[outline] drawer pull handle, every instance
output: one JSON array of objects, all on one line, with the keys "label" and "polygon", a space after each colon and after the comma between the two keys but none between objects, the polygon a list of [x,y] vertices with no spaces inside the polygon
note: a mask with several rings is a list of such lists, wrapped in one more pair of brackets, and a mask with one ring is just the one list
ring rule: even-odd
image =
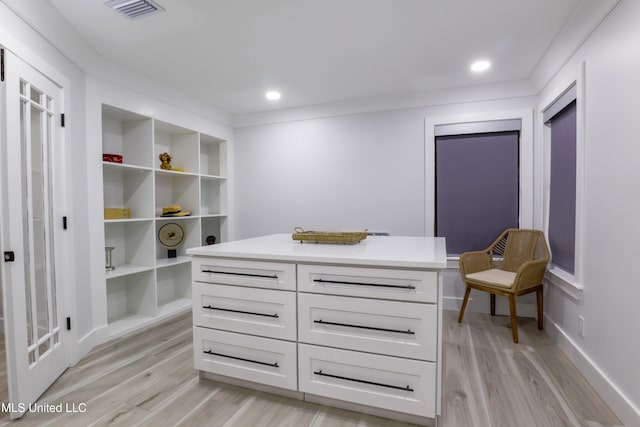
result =
[{"label": "drawer pull handle", "polygon": [[231,312],[245,314],[260,316],[276,318],[280,318],[278,314],[269,314],[261,313],[246,311],[230,309],[215,307],[214,307],[210,305],[206,306],[203,306],[204,309],[208,309],[213,310]]},{"label": "drawer pull handle", "polygon": [[313,281],[317,283],[330,283],[337,284],[358,285],[362,286],[383,287],[391,288],[410,289],[415,289],[415,286],[411,285],[401,285],[385,284],[365,283],[359,282],[339,281],[320,279],[314,279]]},{"label": "drawer pull handle", "polygon": [[313,372],[316,375],[323,376],[340,379],[350,381],[367,384],[383,387],[412,392],[415,390],[409,386],[404,387],[374,382],[336,375],[323,373],[322,370]]},{"label": "drawer pull handle", "polygon": [[242,273],[230,272],[222,271],[206,270],[202,270],[201,273],[217,274],[230,275],[248,277],[266,278],[271,279],[278,279],[278,275],[266,275],[260,274]]},{"label": "drawer pull handle", "polygon": [[347,327],[364,329],[381,331],[398,333],[411,335],[415,335],[415,332],[410,330],[402,330],[383,328],[358,325],[339,323],[323,321],[322,319],[318,320],[313,320],[314,323],[330,325]]},{"label": "drawer pull handle", "polygon": [[268,366],[275,367],[279,367],[279,364],[277,362],[271,363],[253,360],[251,359],[242,358],[240,357],[227,355],[219,353],[216,353],[210,350],[207,350],[203,352],[206,354],[222,357],[253,363]]}]

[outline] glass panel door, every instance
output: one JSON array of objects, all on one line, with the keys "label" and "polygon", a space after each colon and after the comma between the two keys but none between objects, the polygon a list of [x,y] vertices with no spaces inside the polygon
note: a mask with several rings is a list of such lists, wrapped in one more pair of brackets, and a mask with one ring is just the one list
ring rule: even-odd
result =
[{"label": "glass panel door", "polygon": [[62,90],[46,77],[5,50],[5,80],[2,84],[2,121],[0,155],[1,166],[0,181],[0,245],[5,257],[1,273],[5,322],[8,388],[11,417],[17,418],[52,384],[68,365],[66,330],[62,329],[62,291],[66,272],[65,265],[54,254],[65,254],[66,237],[58,220],[60,207],[65,204],[63,162],[64,146],[60,126],[55,119],[59,111]]},{"label": "glass panel door", "polygon": [[54,104],[52,98],[30,83],[21,79],[20,88],[21,133],[20,138],[23,176],[21,182],[23,207],[27,208],[23,213],[23,245],[28,356],[29,365],[37,363],[49,353],[59,341],[59,331],[55,300],[55,265],[54,261],[51,199],[51,140]]}]

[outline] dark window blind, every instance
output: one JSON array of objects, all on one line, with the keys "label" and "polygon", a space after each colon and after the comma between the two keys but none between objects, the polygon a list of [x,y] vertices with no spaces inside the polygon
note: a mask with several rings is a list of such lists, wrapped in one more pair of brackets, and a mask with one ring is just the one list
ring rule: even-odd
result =
[{"label": "dark window blind", "polygon": [[552,253],[552,263],[573,274],[575,267],[575,241],[576,187],[576,105],[575,100],[551,118],[549,125],[551,130],[551,156],[548,235],[549,242]]},{"label": "dark window blind", "polygon": [[486,249],[505,229],[519,227],[519,131],[514,131],[465,135],[439,136],[435,138],[436,161],[436,211],[435,228],[436,235],[447,238],[447,250],[449,254],[456,255],[466,251]]}]

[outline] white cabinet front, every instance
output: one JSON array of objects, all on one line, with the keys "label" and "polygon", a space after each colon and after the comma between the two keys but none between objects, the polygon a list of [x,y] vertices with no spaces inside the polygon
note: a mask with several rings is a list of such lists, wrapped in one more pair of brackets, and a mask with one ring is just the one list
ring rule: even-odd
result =
[{"label": "white cabinet front", "polygon": [[359,298],[299,293],[298,298],[298,326],[300,342],[336,347],[424,360],[435,361],[437,350],[437,306],[433,304],[421,304],[404,302],[375,300]]},{"label": "white cabinet front", "polygon": [[242,261],[227,259],[207,258],[193,257],[193,281],[222,284],[296,291],[296,269],[295,264],[247,261]]},{"label": "white cabinet front", "polygon": [[196,369],[221,375],[292,390],[297,390],[296,344],[297,343],[214,330],[198,327],[194,327],[194,356]]},{"label": "white cabinet front", "polygon": [[300,264],[298,268],[298,290],[304,292],[319,293],[370,298],[437,303],[437,271],[429,271],[397,270],[369,268],[309,265]]},{"label": "white cabinet front", "polygon": [[237,332],[295,341],[297,336],[296,329],[296,293],[292,292],[221,285],[193,282],[193,307],[194,325]]},{"label": "white cabinet front", "polygon": [[432,363],[315,346],[303,344],[299,344],[299,375],[300,391],[330,398],[427,417],[435,418],[436,365]]}]

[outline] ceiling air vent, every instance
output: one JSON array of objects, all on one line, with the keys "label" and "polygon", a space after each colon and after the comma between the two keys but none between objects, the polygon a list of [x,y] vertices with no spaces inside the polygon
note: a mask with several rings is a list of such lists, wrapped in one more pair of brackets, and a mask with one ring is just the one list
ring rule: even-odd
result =
[{"label": "ceiling air vent", "polygon": [[118,12],[133,20],[152,15],[166,10],[152,0],[111,0],[104,3],[113,9]]}]

